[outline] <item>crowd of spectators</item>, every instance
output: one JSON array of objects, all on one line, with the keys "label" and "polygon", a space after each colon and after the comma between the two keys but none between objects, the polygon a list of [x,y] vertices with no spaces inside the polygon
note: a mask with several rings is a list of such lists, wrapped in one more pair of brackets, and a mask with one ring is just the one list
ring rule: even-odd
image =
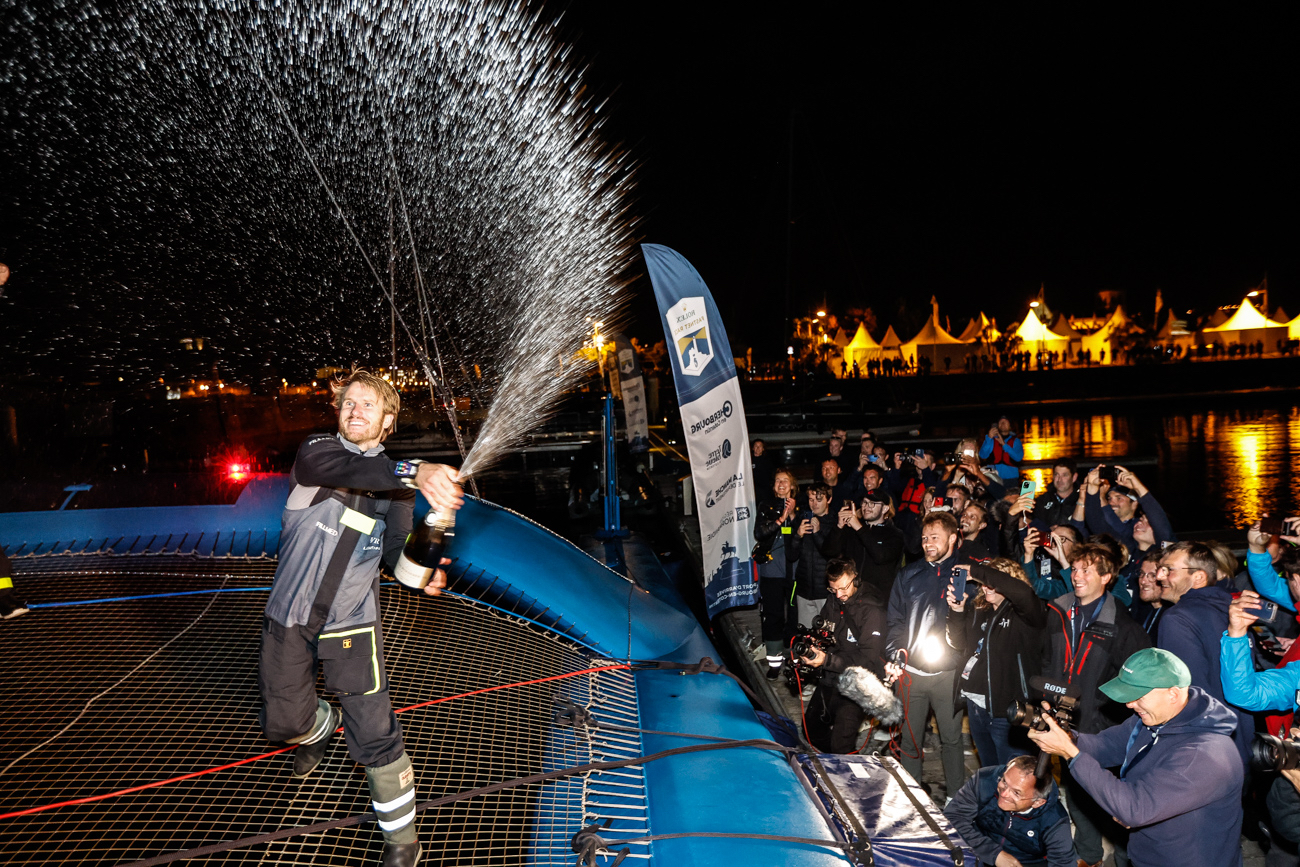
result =
[{"label": "crowd of spectators", "polygon": [[[801,491],[793,473],[756,456],[755,477],[771,472],[771,495],[760,500],[756,534],[768,675],[775,681],[790,664],[789,641],[821,619],[839,648],[800,657],[803,666],[826,673],[805,687],[805,727],[811,744],[832,753],[862,749],[873,713],[837,692],[838,674],[856,665],[894,691],[904,712],[890,742],[900,762],[919,782],[931,718],[937,735],[949,817],[986,864],[1091,866],[1103,863],[1103,840],[1110,841],[1115,864],[1240,864],[1242,827],[1269,849],[1269,864],[1300,864],[1300,741],[1291,719],[1300,695],[1300,518],[1267,519],[1250,527],[1244,562],[1219,543],[1180,541],[1156,496],[1131,469],[1110,463],[1082,470],[1070,457],[1054,461],[1046,491],[1021,472],[1025,446],[1004,415],[981,437],[964,438],[946,455],[927,448],[891,448],[871,434],[835,430],[814,466],[815,480]],[[982,771],[969,779],[964,758],[963,717]],[[1039,752],[1060,758],[1042,778],[1034,774]]]}]

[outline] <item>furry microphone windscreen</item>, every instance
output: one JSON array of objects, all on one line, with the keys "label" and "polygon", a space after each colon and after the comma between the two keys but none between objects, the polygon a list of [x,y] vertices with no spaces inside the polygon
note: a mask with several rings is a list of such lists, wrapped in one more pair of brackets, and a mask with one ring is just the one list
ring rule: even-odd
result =
[{"label": "furry microphone windscreen", "polygon": [[858,666],[851,666],[839,675],[837,685],[839,692],[856,703],[870,716],[875,718],[883,726],[891,726],[901,722],[903,714],[902,702],[868,669]]}]

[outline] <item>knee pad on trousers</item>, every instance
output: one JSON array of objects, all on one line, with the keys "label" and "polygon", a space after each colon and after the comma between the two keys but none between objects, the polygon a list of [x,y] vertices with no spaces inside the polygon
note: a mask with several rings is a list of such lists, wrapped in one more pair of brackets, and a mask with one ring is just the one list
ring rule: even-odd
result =
[{"label": "knee pad on trousers", "polygon": [[386,842],[400,844],[415,842],[417,837],[415,823],[415,792],[414,769],[408,756],[404,751],[398,760],[386,765],[366,768],[372,803],[381,831]]},{"label": "knee pad on trousers", "polygon": [[293,738],[286,739],[285,743],[296,744],[310,744],[315,743],[329,736],[335,729],[334,718],[329,704],[318,697],[318,703],[312,727],[307,733]]}]

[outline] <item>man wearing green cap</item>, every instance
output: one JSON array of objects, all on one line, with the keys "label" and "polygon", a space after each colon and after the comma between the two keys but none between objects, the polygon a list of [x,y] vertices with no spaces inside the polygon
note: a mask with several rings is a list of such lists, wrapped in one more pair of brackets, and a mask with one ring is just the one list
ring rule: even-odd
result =
[{"label": "man wearing green cap", "polygon": [[[1186,867],[1231,867],[1242,864],[1240,837],[1242,820],[1241,793],[1244,771],[1232,737],[1238,720],[1231,709],[1191,683],[1191,672],[1177,656],[1162,649],[1148,648],[1130,655],[1117,676],[1099,687],[1109,697],[1133,710],[1136,716],[1096,734],[1079,734],[1077,744],[1047,712],[1042,715],[1048,731],[1029,733],[1043,751],[1068,759],[1070,774],[1117,821],[1131,829],[1127,853],[1135,867],[1161,867],[1175,862]],[[1106,769],[1119,767],[1118,776]]]}]

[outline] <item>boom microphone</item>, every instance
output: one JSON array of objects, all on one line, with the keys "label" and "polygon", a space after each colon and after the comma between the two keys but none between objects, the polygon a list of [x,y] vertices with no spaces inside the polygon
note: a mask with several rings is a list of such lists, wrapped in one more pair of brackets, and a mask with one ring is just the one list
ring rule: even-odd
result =
[{"label": "boom microphone", "polygon": [[836,685],[840,693],[855,702],[870,716],[875,718],[883,726],[891,726],[901,722],[903,715],[902,703],[892,691],[883,685],[877,677],[867,668],[859,666],[850,666],[839,675]]}]

